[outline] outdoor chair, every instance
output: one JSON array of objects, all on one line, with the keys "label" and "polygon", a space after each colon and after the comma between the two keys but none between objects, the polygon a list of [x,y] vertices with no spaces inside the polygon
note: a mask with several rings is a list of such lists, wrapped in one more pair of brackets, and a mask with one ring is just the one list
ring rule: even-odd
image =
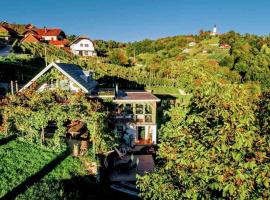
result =
[{"label": "outdoor chair", "polygon": [[125,155],[126,157],[126,151],[125,153],[121,153],[115,146],[114,149],[117,154],[121,160],[124,159]]}]

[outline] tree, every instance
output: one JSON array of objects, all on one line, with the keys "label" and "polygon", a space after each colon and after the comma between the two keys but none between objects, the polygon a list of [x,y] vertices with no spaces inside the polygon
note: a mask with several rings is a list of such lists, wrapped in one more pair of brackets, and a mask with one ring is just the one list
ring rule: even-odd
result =
[{"label": "tree", "polygon": [[128,64],[128,62],[129,64],[128,59],[124,50],[120,49],[114,49],[110,51],[109,54],[109,58],[111,63],[117,65],[122,65],[124,66]]},{"label": "tree", "polygon": [[270,162],[269,134],[262,134],[258,129],[260,126],[256,117],[256,111],[258,108],[260,90],[258,86],[250,84],[243,85],[231,84],[225,84],[216,80],[212,80],[204,84],[202,84],[193,91],[193,98],[187,110],[181,107],[177,107],[171,110],[171,120],[162,128],[158,156],[160,160],[160,165],[156,171],[139,178],[138,182],[142,192],[142,198],[147,199],[218,199],[222,198],[235,199],[254,199],[263,198],[268,199],[270,196],[269,186],[270,182],[269,166]]}]

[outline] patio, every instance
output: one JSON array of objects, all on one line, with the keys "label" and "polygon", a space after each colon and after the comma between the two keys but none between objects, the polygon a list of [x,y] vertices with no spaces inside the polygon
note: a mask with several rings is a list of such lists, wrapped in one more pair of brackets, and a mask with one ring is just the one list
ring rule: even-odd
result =
[{"label": "patio", "polygon": [[[123,181],[133,182],[137,180],[136,175],[142,175],[146,172],[150,172],[154,170],[154,161],[152,155],[134,155],[134,160],[136,160],[138,159],[139,161],[137,166],[125,172],[117,170],[114,170],[109,176],[110,181],[114,182]],[[122,163],[126,163],[130,161],[131,156],[125,156],[123,159],[117,162],[117,165],[121,165]]]}]

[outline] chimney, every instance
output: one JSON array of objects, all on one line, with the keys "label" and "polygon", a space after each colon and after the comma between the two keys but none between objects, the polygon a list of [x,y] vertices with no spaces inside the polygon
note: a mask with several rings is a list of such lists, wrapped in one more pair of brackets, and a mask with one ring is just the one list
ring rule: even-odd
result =
[{"label": "chimney", "polygon": [[48,27],[44,26],[44,32],[47,33],[47,28]]}]

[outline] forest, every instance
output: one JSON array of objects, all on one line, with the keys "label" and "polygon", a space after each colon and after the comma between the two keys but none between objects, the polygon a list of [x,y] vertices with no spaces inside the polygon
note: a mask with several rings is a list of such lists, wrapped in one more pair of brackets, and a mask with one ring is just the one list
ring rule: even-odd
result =
[{"label": "forest", "polygon": [[[64,62],[79,64],[82,68],[94,70],[94,78],[102,84],[117,82],[121,88],[133,88],[142,87],[153,90],[154,94],[171,95],[185,103],[168,105],[159,115],[157,162],[155,171],[137,178],[142,199],[270,199],[270,193],[270,134],[270,36],[260,36],[248,34],[242,35],[233,31],[216,36],[211,36],[203,31],[196,35],[176,36],[153,40],[147,39],[140,41],[127,43],[112,41],[94,40],[98,57],[83,59],[51,46],[43,44],[16,44],[13,50],[21,55],[14,54],[7,57],[0,57],[0,79],[5,81],[16,80],[24,84],[35,74],[43,68],[46,62],[51,62],[58,59]],[[40,165],[47,162],[64,150],[60,140],[64,133],[64,124],[69,120],[79,118],[85,121],[91,134],[92,149],[89,158],[96,159],[91,153],[98,154],[111,150],[118,137],[106,130],[106,109],[97,102],[89,102],[83,95],[69,96],[71,103],[64,106],[57,104],[54,93],[42,94],[35,94],[30,92],[19,96],[10,96],[6,99],[2,100],[0,109],[2,126],[0,137],[16,136],[19,143],[12,142],[2,146],[0,141],[0,156],[7,161],[0,165],[0,171],[4,173],[0,180],[0,185],[4,188],[0,193],[0,198],[11,190],[11,185],[15,187],[14,172],[10,173],[6,169],[9,162],[12,167],[12,171],[15,171],[14,161],[19,153],[16,148],[28,149],[23,154],[31,163],[30,155],[35,155],[37,160],[42,159],[33,151],[39,151],[45,158]],[[73,161],[64,167],[67,173],[61,174],[57,171],[60,166],[26,191],[21,198],[26,198],[31,193],[37,193],[36,187],[43,193],[50,190],[58,191],[53,194],[63,196],[62,192],[65,188],[57,188],[51,189],[50,181],[60,180],[72,176],[71,174],[85,175],[85,171],[75,172],[81,167],[73,167],[69,165],[82,165],[82,161],[69,157]],[[59,127],[53,140],[44,141],[40,130],[47,126],[53,119]],[[32,168],[20,175],[21,182],[36,170]],[[7,153],[6,148],[15,149],[13,156]],[[184,90],[188,97],[179,94],[178,89]],[[230,48],[222,48],[222,44],[227,44]],[[44,48],[48,49],[46,59]],[[60,96],[70,95],[59,92]],[[25,166],[24,162],[17,165]],[[12,184],[7,184],[11,178]],[[28,148],[29,144],[34,149]]]}]

